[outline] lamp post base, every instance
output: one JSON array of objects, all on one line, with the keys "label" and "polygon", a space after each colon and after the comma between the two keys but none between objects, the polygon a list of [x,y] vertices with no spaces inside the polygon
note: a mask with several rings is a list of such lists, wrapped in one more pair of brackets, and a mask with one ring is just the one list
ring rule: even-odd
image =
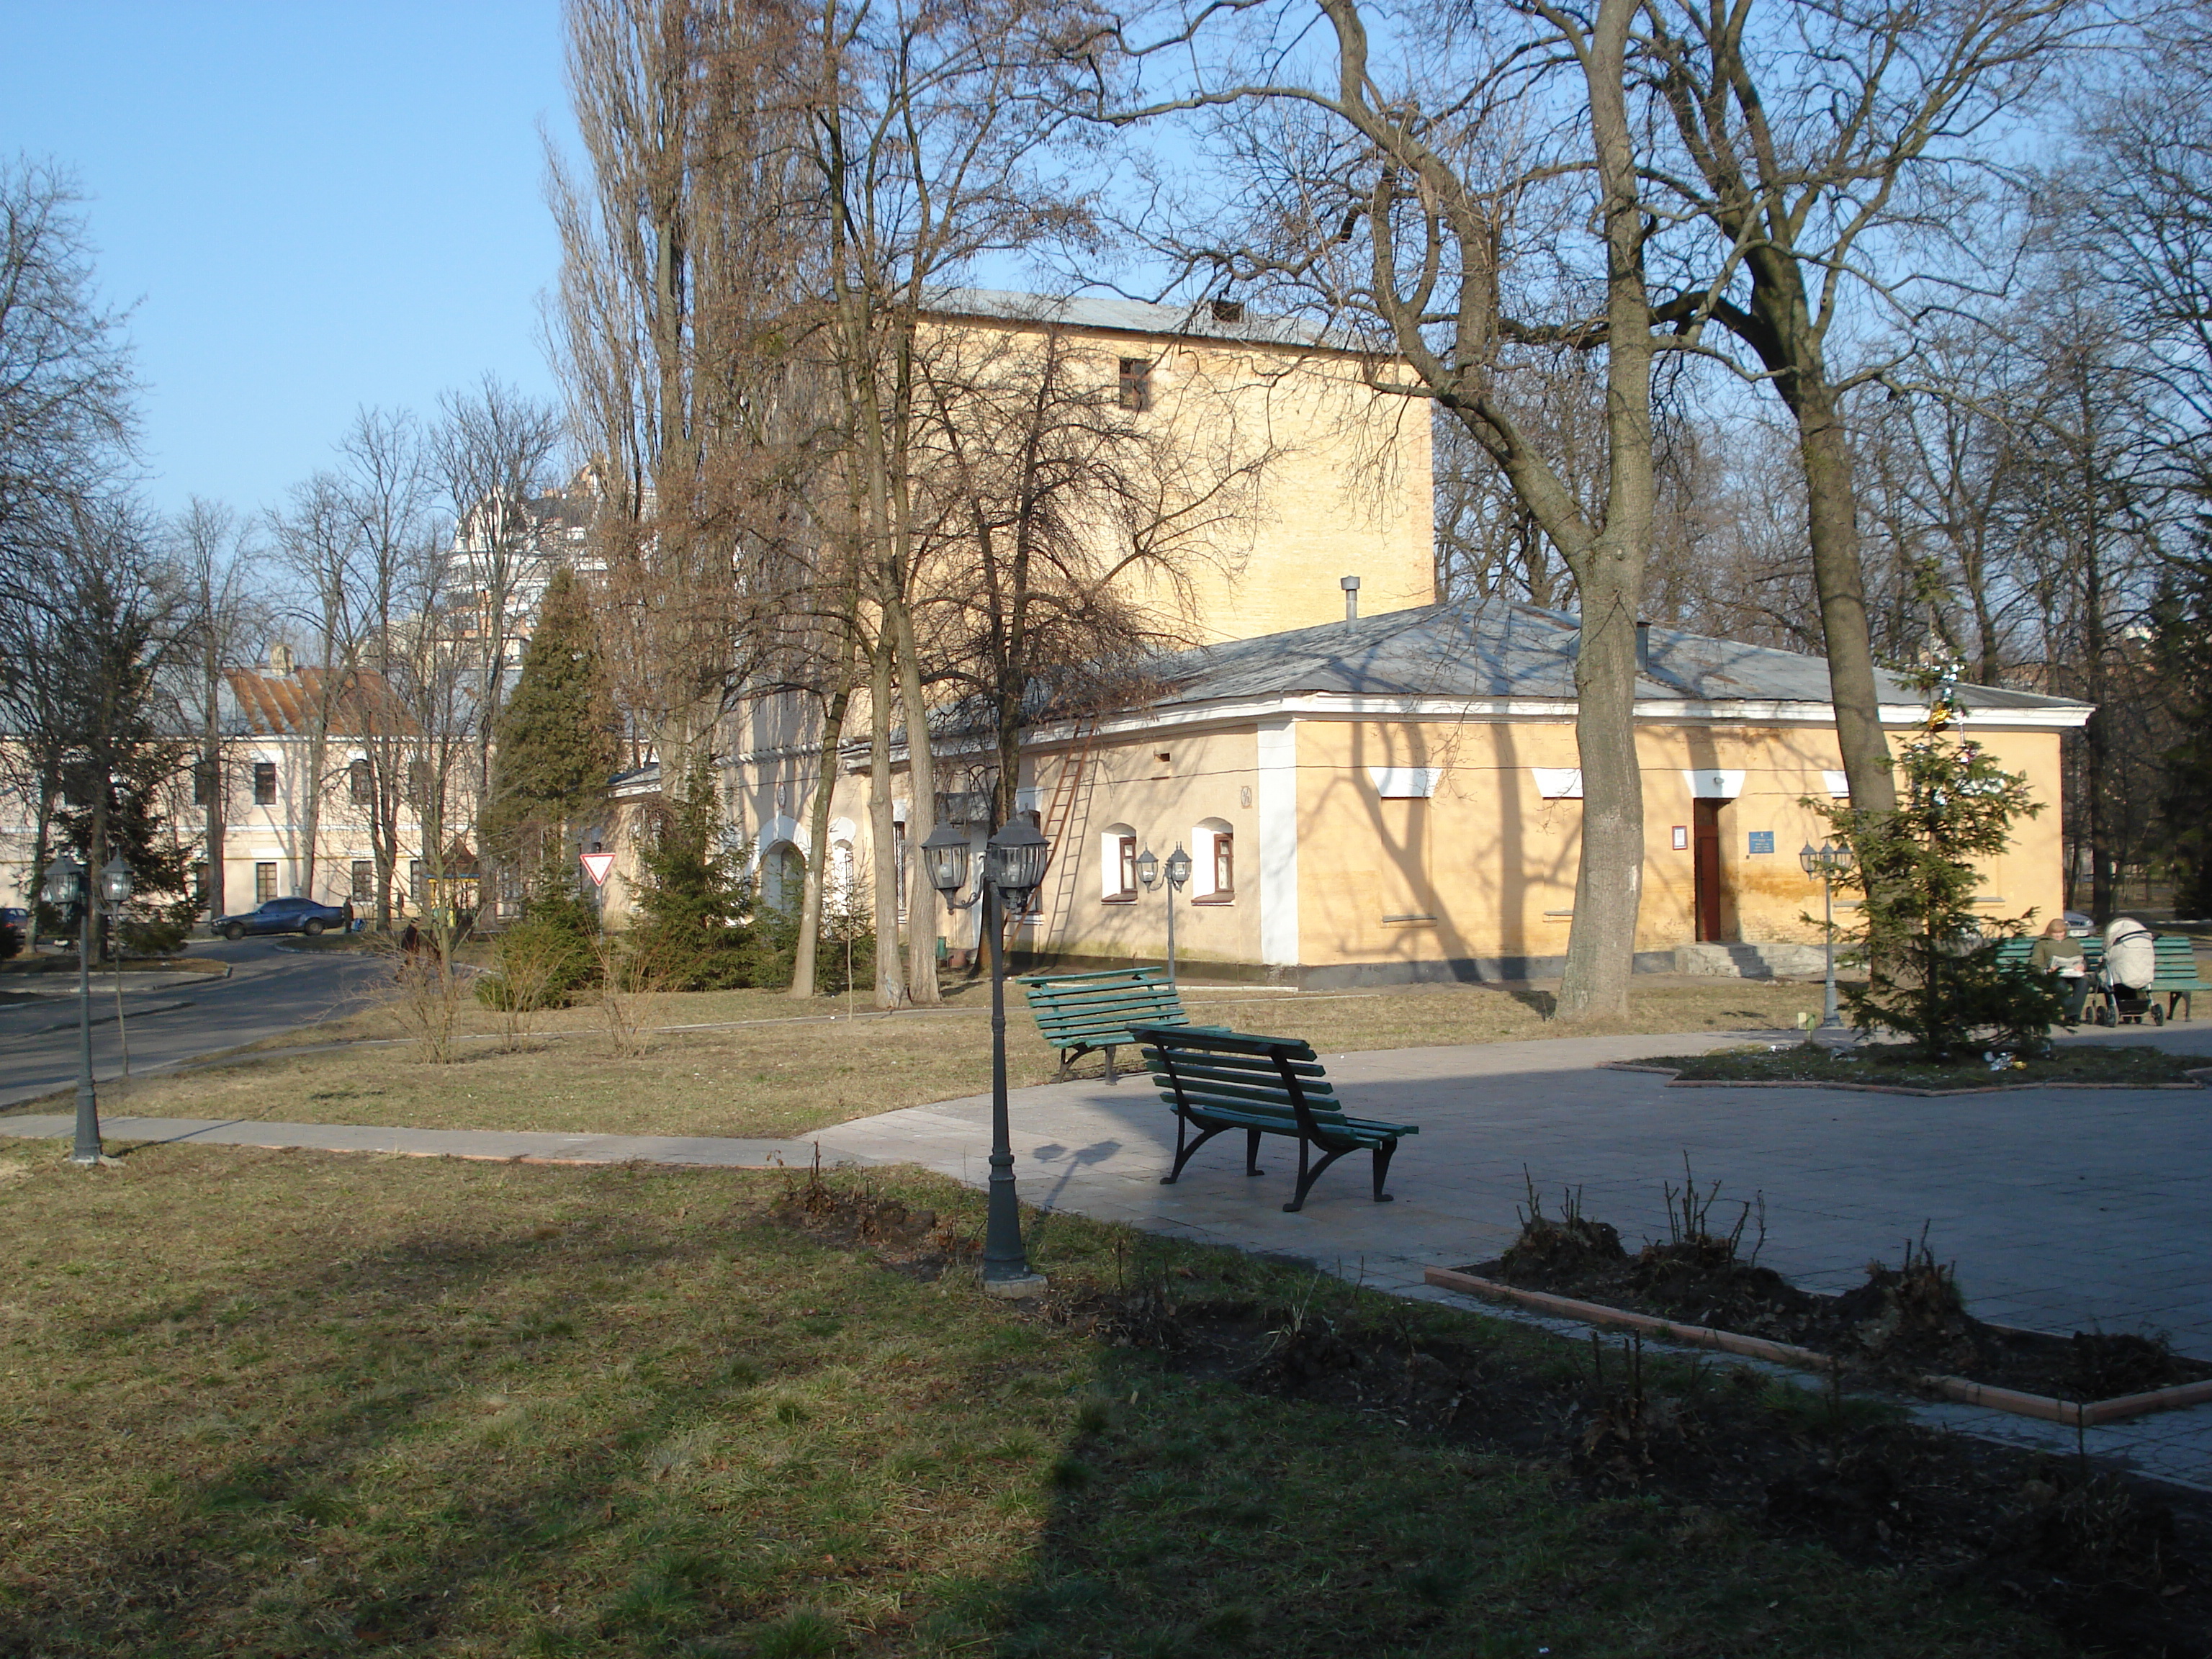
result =
[{"label": "lamp post base", "polygon": [[998,1279],[986,1278],[981,1281],[983,1291],[992,1297],[1010,1299],[1028,1299],[1042,1296],[1048,1287],[1048,1276],[1030,1272],[1016,1276]]}]

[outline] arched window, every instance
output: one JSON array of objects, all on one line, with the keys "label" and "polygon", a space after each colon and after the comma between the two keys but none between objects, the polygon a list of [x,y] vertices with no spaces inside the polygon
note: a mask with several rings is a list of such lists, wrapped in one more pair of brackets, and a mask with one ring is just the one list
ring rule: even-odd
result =
[{"label": "arched window", "polygon": [[1224,903],[1233,902],[1236,889],[1234,834],[1232,827],[1224,820],[1209,817],[1193,828],[1191,850],[1194,866],[1191,886],[1194,902]]},{"label": "arched window", "polygon": [[763,858],[760,868],[760,896],[763,906],[770,910],[788,915],[796,911],[803,896],[805,866],[804,856],[795,845],[787,840],[769,848]]},{"label": "arched window", "polygon": [[1107,902],[1133,902],[1139,896],[1136,867],[1138,841],[1133,829],[1127,824],[1112,824],[1100,832],[1099,842],[1102,901]]}]

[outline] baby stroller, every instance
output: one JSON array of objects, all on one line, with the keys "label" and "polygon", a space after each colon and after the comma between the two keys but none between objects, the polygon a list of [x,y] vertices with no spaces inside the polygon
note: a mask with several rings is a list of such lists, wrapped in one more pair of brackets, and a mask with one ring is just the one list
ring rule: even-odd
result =
[{"label": "baby stroller", "polygon": [[2098,1000],[2094,1014],[2094,1023],[2104,1026],[2116,1026],[2121,1024],[2140,1024],[2147,1017],[2154,1026],[2163,1026],[2166,1012],[2148,988],[2126,985],[2115,978],[2109,966],[2100,966],[2093,981],[2093,990]]}]

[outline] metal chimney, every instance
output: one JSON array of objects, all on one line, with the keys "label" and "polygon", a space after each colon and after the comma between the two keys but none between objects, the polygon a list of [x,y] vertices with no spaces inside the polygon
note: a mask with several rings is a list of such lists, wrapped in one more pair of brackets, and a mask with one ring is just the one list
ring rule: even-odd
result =
[{"label": "metal chimney", "polygon": [[1358,614],[1358,592],[1362,580],[1358,575],[1346,575],[1340,579],[1340,586],[1345,594],[1345,618],[1347,623],[1357,621]]}]

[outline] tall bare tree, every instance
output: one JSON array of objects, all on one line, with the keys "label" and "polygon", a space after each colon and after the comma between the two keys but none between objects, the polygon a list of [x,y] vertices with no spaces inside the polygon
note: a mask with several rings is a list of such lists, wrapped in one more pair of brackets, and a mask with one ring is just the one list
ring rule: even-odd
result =
[{"label": "tall bare tree", "polygon": [[1656,200],[1710,229],[1711,242],[1689,249],[1674,270],[1686,294],[1751,354],[1750,376],[1771,385],[1794,423],[1804,483],[1806,525],[1844,768],[1857,808],[1887,812],[1897,800],[1879,709],[1847,403],[1854,387],[1884,374],[1893,364],[1854,351],[1853,322],[1865,323],[1863,306],[1911,307],[1911,232],[1934,232],[1963,209],[1960,177],[1990,158],[1979,146],[2002,113],[2031,98],[2094,17],[2088,0],[1980,0],[1936,9],[1793,0],[1723,5],[1704,0],[1652,0],[1644,7],[1643,49],[1676,143],[1651,163]]},{"label": "tall bare tree", "polygon": [[223,503],[194,496],[170,527],[174,558],[193,613],[189,647],[191,665],[180,697],[197,740],[193,797],[204,808],[203,842],[207,875],[204,900],[210,918],[226,914],[225,868],[228,794],[232,784],[226,757],[226,671],[240,665],[268,632],[273,617],[261,599],[255,551],[247,521]]},{"label": "tall bare tree", "polygon": [[[1420,20],[1417,71],[1379,63],[1359,0],[1316,0],[1330,48],[1309,76],[1289,49],[1266,51],[1257,66],[1210,76],[1194,91],[1118,112],[1122,122],[1192,108],[1233,112],[1214,137],[1232,147],[1265,224],[1257,246],[1192,250],[1245,279],[1317,294],[1332,314],[1372,319],[1383,346],[1412,369],[1409,383],[1377,367],[1377,385],[1434,403],[1487,456],[1574,574],[1582,617],[1575,676],[1584,802],[1575,909],[1558,1012],[1568,1020],[1624,1013],[1636,935],[1643,866],[1642,794],[1632,720],[1638,617],[1655,515],[1651,377],[1659,345],[1644,269],[1650,222],[1632,101],[1630,55],[1639,9],[1634,0],[1602,0],[1588,13],[1547,3]],[[1567,459],[1539,441],[1541,412],[1522,404],[1510,369],[1516,356],[1587,350],[1602,357],[1603,489],[1595,512],[1578,500]],[[1580,265],[1563,255],[1583,226],[1595,233]],[[1522,304],[1549,304],[1553,321],[1524,321]],[[1300,9],[1284,15],[1282,38],[1298,39]]]},{"label": "tall bare tree", "polygon": [[562,438],[562,416],[551,404],[529,398],[489,374],[469,392],[447,392],[440,399],[440,418],[428,437],[430,458],[455,526],[456,580],[465,586],[475,621],[472,653],[476,659],[477,799],[488,801],[491,786],[491,732],[502,702],[520,615],[544,588],[547,556],[533,507]]}]

